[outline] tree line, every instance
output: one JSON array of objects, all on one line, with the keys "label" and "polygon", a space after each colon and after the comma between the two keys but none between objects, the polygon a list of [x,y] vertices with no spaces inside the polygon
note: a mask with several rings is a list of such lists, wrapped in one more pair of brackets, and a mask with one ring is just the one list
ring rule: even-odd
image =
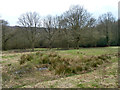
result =
[{"label": "tree line", "polygon": [[64,48],[68,49],[71,48],[75,48],[77,49],[81,47],[95,47],[102,46],[119,45],[118,40],[119,40],[118,33],[118,22],[112,14],[111,12],[108,12],[99,16],[98,19],[94,18],[91,13],[90,13],[85,9],[82,6],[77,5],[71,6],[68,11],[66,11],[60,15],[58,16],[53,16],[49,15],[44,18],[41,18],[38,12],[28,12],[21,15],[18,19],[19,26],[15,26],[13,27],[9,26],[8,22],[4,20],[3,19],[1,23],[2,27],[2,46],[3,50],[12,49],[22,49],[31,48],[33,52],[34,50],[34,48],[37,47],[56,48]]}]

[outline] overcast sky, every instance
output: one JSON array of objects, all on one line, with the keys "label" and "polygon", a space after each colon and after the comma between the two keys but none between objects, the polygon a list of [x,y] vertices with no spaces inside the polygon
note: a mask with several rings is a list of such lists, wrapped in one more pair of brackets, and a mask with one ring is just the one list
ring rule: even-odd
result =
[{"label": "overcast sky", "polygon": [[39,16],[55,15],[59,15],[66,11],[67,10],[68,10],[71,5],[80,5],[84,7],[88,12],[92,13],[95,18],[96,18],[100,15],[107,12],[112,12],[112,13],[116,18],[117,20],[118,16],[118,4],[119,0],[1,0],[0,3],[1,3],[0,6],[0,14],[1,18],[7,20],[12,26],[17,25],[18,17],[22,14],[26,12],[33,11],[31,12],[35,11],[39,13],[41,15]]}]

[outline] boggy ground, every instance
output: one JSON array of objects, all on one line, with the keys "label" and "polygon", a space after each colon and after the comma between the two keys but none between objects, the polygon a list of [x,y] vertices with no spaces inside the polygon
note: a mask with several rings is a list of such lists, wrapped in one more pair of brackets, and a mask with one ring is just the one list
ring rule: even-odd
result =
[{"label": "boggy ground", "polygon": [[[45,88],[43,87],[52,88],[62,88],[60,87],[67,88],[117,88],[118,84],[117,69],[118,71],[118,54],[117,56],[118,51],[118,47],[105,47],[101,48],[81,48],[77,50],[76,49],[66,50],[57,50],[55,49],[51,50],[40,48],[35,49],[35,52],[22,52],[19,50],[17,51],[13,50],[7,51],[3,51],[2,58],[2,59],[0,62],[2,65],[2,87],[5,88],[35,88],[33,87],[40,88]],[[67,69],[65,74],[65,71],[61,72],[58,71],[61,69],[57,69],[58,73],[54,73],[56,72],[56,68],[55,68],[51,70],[50,71],[49,66],[52,65],[45,62],[43,63],[34,63],[34,60],[28,61],[26,63],[22,64],[20,64],[21,60],[21,57],[26,54],[31,55],[31,53],[35,55],[36,55],[36,53],[40,54],[37,52],[39,52],[43,54],[43,56],[47,54],[48,53],[54,53],[61,57],[64,61],[64,59],[69,61],[69,59],[74,60],[79,60],[79,58],[83,60],[88,60],[89,56],[92,60],[93,57],[96,61],[98,56],[108,56],[112,58],[107,58],[107,62],[103,61],[105,62],[101,64],[96,67],[92,67],[89,65],[91,69],[90,71],[86,71],[89,69],[83,69],[83,71],[78,71],[82,69],[75,69],[76,70],[80,73],[74,73],[76,72],[72,71],[71,70],[75,70],[70,66],[74,66],[77,65],[72,60],[73,64],[68,64],[70,67],[70,69],[69,73]],[[38,59],[38,61],[43,60],[45,60],[49,58],[44,58],[41,56],[40,55],[41,58],[40,59],[36,58],[31,58],[34,59]],[[48,65],[47,69],[40,69],[37,67],[44,66],[45,66]],[[62,64],[60,63],[59,63],[60,65]],[[86,66],[88,65],[86,64],[85,64]],[[30,71],[29,69],[30,67]]]}]

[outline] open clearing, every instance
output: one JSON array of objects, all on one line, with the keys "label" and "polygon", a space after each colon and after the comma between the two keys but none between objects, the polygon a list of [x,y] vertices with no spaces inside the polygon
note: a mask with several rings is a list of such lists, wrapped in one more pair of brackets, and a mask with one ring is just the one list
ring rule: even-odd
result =
[{"label": "open clearing", "polygon": [[[118,86],[118,79],[117,75],[118,65],[118,47],[104,47],[100,48],[84,48],[76,49],[64,50],[60,50],[54,49],[50,50],[42,48],[37,48],[36,47],[35,52],[22,52],[19,50],[15,50],[3,51],[2,58],[2,59],[0,62],[2,65],[2,77],[3,81],[2,86],[4,88],[35,88],[33,87],[40,88],[45,88],[43,87],[50,88],[91,88],[117,88]],[[95,56],[104,55],[110,55],[111,59],[110,58],[109,62],[104,63],[88,72],[73,74],[62,75],[56,74],[48,69],[40,70],[36,69],[32,71],[32,68],[30,71],[22,73],[19,72],[21,71],[15,71],[20,69],[18,68],[23,68],[24,71],[24,67],[23,66],[25,65],[20,65],[20,59],[22,55],[26,54],[30,55],[29,54],[33,53],[34,54],[38,52],[42,52],[44,54],[51,52],[57,53],[60,57],[65,58],[70,58],[74,60],[75,59],[76,61],[76,58],[83,58]],[[27,63],[27,65],[29,65],[32,67],[31,63]]]}]

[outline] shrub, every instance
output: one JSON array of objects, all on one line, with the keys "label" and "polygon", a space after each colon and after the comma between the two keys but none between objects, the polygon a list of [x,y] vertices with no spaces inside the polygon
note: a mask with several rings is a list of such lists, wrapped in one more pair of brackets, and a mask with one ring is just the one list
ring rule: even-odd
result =
[{"label": "shrub", "polygon": [[27,61],[31,61],[34,57],[34,55],[33,54],[30,54],[26,55],[22,55],[21,57],[20,64],[23,64]]},{"label": "shrub", "polygon": [[43,56],[43,53],[39,52],[37,52],[36,55],[39,56]]},{"label": "shrub", "polygon": [[95,61],[92,63],[92,67],[97,67],[97,63]]},{"label": "shrub", "polygon": [[26,55],[22,55],[21,57],[20,64],[21,64],[25,63],[26,59]]},{"label": "shrub", "polygon": [[30,60],[34,59],[34,55],[32,54],[28,54],[27,57],[27,61],[32,61]]},{"label": "shrub", "polygon": [[[33,54],[25,55],[21,56],[20,64],[22,64],[26,62],[27,62],[27,64],[28,66],[24,68],[32,69],[32,67],[40,67],[47,66],[49,70],[51,70],[55,71],[55,74],[63,74],[61,75],[75,74],[81,72],[91,71],[92,70],[102,64],[104,63],[102,62],[107,62],[109,58],[110,59],[111,58],[110,55],[106,55],[94,56],[86,56],[82,58],[76,57],[78,58],[74,58],[62,57],[58,55],[58,54],[54,52],[46,53],[46,54],[39,52],[35,53],[37,54]],[[32,64],[34,65],[31,65]]]},{"label": "shrub", "polygon": [[76,65],[76,70],[74,71],[82,71],[83,69],[84,68],[80,65]]},{"label": "shrub", "polygon": [[52,52],[47,55],[50,57],[57,57],[59,55],[53,52]]},{"label": "shrub", "polygon": [[46,55],[45,55],[41,57],[41,61],[42,63],[40,64],[48,64],[50,61],[48,56]]},{"label": "shrub", "polygon": [[55,70],[55,74],[64,74],[62,75],[67,74],[71,73],[71,70],[67,65],[59,63],[56,67]]},{"label": "shrub", "polygon": [[108,61],[112,58],[111,57],[110,55],[102,55],[98,56],[98,59],[100,59],[106,62],[110,62]]}]

